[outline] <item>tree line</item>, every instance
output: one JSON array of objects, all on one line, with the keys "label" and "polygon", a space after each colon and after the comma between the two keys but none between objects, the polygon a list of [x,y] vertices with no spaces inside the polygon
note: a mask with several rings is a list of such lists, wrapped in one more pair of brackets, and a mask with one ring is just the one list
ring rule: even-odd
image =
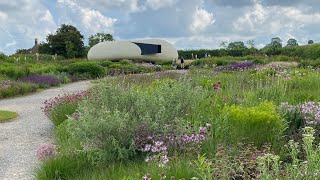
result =
[{"label": "tree line", "polygon": [[320,44],[316,43],[315,44],[313,40],[309,40],[307,45],[300,46],[295,39],[291,38],[287,40],[286,45],[283,46],[282,40],[278,37],[274,37],[264,48],[260,49],[256,48],[254,40],[250,40],[245,43],[241,41],[232,42],[228,43],[227,41],[222,41],[220,44],[220,49],[210,49],[188,50],[179,50],[178,52],[179,56],[187,59],[191,59],[196,56],[200,58],[211,56],[219,56],[217,57],[225,56],[229,56],[238,57],[250,55],[267,56],[280,55],[284,55],[294,57],[298,57],[308,59],[315,59],[320,58]]},{"label": "tree line", "polygon": [[[48,54],[53,55],[55,54],[63,56],[66,58],[81,58],[86,57],[88,51],[91,47],[100,42],[105,41],[114,41],[114,37],[110,34],[104,33],[97,33],[89,37],[88,46],[84,46],[84,37],[77,28],[71,25],[66,24],[62,24],[56,31],[54,34],[48,34],[46,38],[46,42],[41,42],[39,45],[39,54]],[[26,54],[29,52],[25,49],[18,49],[15,54]]]}]

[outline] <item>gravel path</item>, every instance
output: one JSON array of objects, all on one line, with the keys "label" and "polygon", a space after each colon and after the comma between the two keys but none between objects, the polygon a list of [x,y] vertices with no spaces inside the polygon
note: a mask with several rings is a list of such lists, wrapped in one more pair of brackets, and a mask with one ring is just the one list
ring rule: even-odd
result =
[{"label": "gravel path", "polygon": [[53,131],[53,125],[49,119],[44,114],[41,109],[44,100],[54,97],[65,92],[81,90],[85,90],[91,85],[89,81],[82,81],[65,85],[61,87],[50,89],[34,94],[10,99],[0,100],[0,110],[8,110],[17,112],[19,116],[14,120],[4,123],[0,123],[0,180],[18,180],[35,179],[34,175],[34,171],[39,162],[36,157],[36,152],[39,145],[43,143],[54,142]]}]

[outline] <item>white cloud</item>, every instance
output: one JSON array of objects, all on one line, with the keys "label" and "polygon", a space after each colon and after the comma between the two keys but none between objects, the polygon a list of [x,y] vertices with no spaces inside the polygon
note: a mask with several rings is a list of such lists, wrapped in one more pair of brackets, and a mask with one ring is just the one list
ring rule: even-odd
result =
[{"label": "white cloud", "polygon": [[35,0],[31,1],[27,0],[20,0],[19,2],[14,0],[8,1],[1,1],[0,5],[0,23],[1,27],[0,32],[0,37],[2,37],[0,43],[0,49],[8,54],[15,52],[16,49],[21,48],[31,48],[34,43],[34,38],[39,38],[39,40],[44,40],[47,34],[55,30],[56,26],[52,15],[46,7],[42,5],[41,0]]},{"label": "white cloud", "polygon": [[2,22],[6,21],[8,17],[9,16],[5,13],[0,11],[0,24],[2,24]]},{"label": "white cloud", "polygon": [[14,40],[6,44],[4,48],[8,48],[16,45],[18,43]]},{"label": "white cloud", "polygon": [[119,10],[124,11],[129,13],[136,12],[143,10],[143,7],[139,5],[139,0],[75,0],[76,3],[84,7],[86,7],[96,9],[101,11],[112,10]]},{"label": "white cloud", "polygon": [[[81,24],[85,29],[87,31],[90,33],[103,32],[113,33],[113,29],[114,23],[118,20],[116,19],[104,16],[100,11],[94,10],[86,7],[82,7],[82,6],[76,3],[76,1],[72,0],[58,0],[58,3],[61,8],[66,11],[69,17],[73,17],[73,20],[80,22]],[[68,14],[71,12],[68,10],[71,10],[72,14]]]},{"label": "white cloud", "polygon": [[166,7],[170,7],[177,3],[177,0],[147,0],[146,2],[146,6],[150,7],[154,10],[155,10]]},{"label": "white cloud", "polygon": [[296,7],[269,6],[262,6],[261,1],[255,1],[254,5],[251,8],[247,9],[248,11],[234,21],[233,24],[234,29],[239,32],[244,31],[253,33],[268,34],[276,34],[283,33],[283,31],[290,32],[303,29],[305,25],[312,24],[320,24],[320,13],[316,12],[317,13],[312,13],[312,11],[308,12],[304,12]]},{"label": "white cloud", "polygon": [[190,30],[195,33],[201,31],[205,30],[207,27],[208,26],[214,23],[214,17],[212,13],[210,13],[204,9],[199,8],[198,7],[193,15],[192,19],[192,23],[190,27]]}]

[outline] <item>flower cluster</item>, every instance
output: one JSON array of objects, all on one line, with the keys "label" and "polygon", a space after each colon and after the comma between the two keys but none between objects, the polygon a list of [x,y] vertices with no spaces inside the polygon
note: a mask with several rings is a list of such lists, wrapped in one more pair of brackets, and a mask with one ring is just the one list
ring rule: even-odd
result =
[{"label": "flower cluster", "polygon": [[311,102],[306,102],[301,105],[301,110],[302,114],[308,125],[316,125],[320,123],[320,102],[316,102],[310,101]]},{"label": "flower cluster", "polygon": [[[43,112],[49,117],[51,110],[58,105],[62,103],[72,103],[81,101],[83,98],[89,95],[89,92],[87,91],[76,91],[78,92],[66,93],[62,95],[59,95],[56,97],[44,101],[44,107],[42,107]],[[75,116],[77,116],[76,114]]]},{"label": "flower cluster", "polygon": [[208,130],[208,128],[212,125],[208,123],[205,125],[208,127],[200,127],[198,133],[183,134],[178,136],[173,134],[172,135],[160,136],[152,137],[154,136],[149,136],[145,139],[141,140],[142,139],[136,139],[136,145],[140,151],[149,153],[152,155],[147,157],[145,161],[147,162],[152,161],[156,161],[158,162],[160,167],[162,167],[166,165],[169,161],[168,154],[168,149],[184,150],[188,147],[196,145],[199,145],[202,141],[206,139]]},{"label": "flower cluster", "polygon": [[301,112],[302,116],[305,121],[306,124],[311,125],[316,125],[320,124],[320,102],[316,102],[311,101],[307,102],[302,103],[304,104],[293,106],[295,105],[289,105],[288,101],[280,104],[280,109],[283,111],[287,112],[291,112],[297,110],[298,110]]},{"label": "flower cluster", "polygon": [[20,79],[19,81],[26,82],[28,82],[36,84],[42,87],[55,86],[59,85],[61,82],[57,77],[49,75],[29,75],[25,77]]},{"label": "flower cluster", "polygon": [[50,144],[43,144],[39,146],[37,150],[37,154],[36,154],[38,159],[41,160],[45,160],[47,158],[56,154],[56,149],[54,145]]},{"label": "flower cluster", "polygon": [[230,65],[219,67],[218,66],[217,70],[241,70],[239,71],[250,68],[255,67],[256,64],[253,62],[245,61],[247,62],[238,62]]}]

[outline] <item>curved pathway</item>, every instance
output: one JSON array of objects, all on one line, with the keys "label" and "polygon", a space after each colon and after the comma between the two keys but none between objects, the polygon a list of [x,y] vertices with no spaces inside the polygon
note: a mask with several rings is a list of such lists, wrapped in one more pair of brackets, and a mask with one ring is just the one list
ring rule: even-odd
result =
[{"label": "curved pathway", "polygon": [[0,180],[24,180],[35,179],[34,175],[34,171],[39,162],[36,157],[36,152],[39,145],[45,143],[51,143],[54,141],[53,132],[53,125],[49,119],[44,114],[41,109],[43,105],[44,100],[51,98],[63,93],[67,92],[87,89],[92,84],[88,81],[77,82],[69,84],[56,88],[49,89],[35,94],[10,99],[0,100],[0,110],[8,110],[17,112],[19,116],[14,120],[0,124]]}]

